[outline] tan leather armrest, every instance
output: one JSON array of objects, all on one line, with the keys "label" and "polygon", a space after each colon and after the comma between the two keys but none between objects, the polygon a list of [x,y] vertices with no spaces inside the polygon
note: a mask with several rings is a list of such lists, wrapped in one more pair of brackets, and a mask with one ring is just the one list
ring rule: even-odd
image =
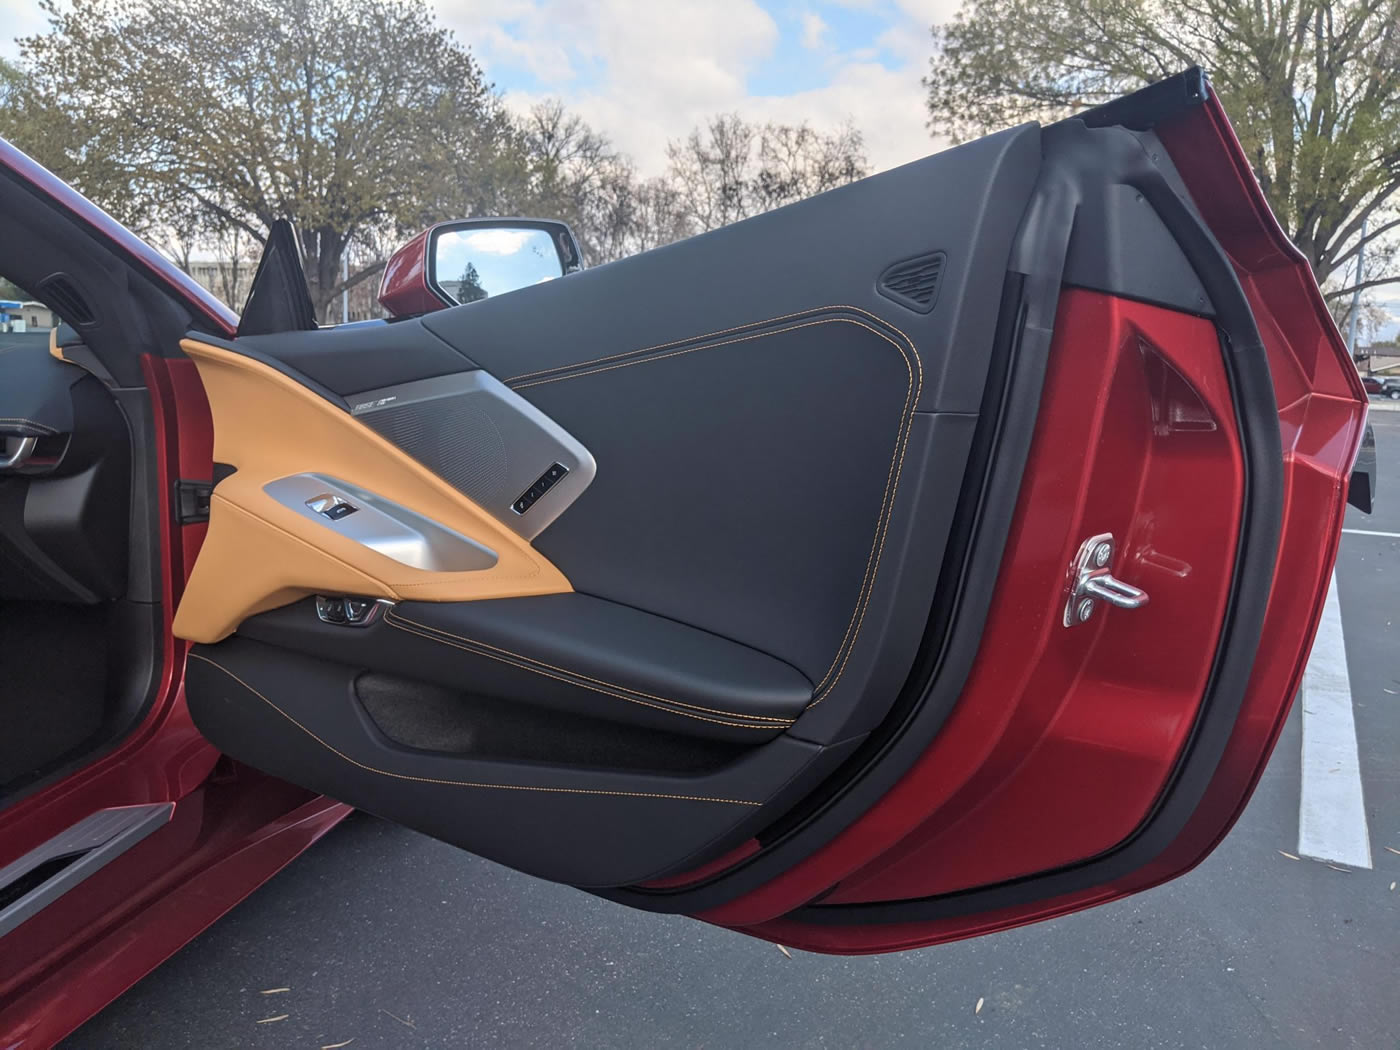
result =
[{"label": "tan leather armrest", "polygon": [[[346,593],[399,600],[458,601],[567,592],[573,590],[564,575],[520,536],[500,524],[485,510],[376,432],[274,368],[226,349],[189,339],[180,344],[197,365],[214,417],[214,460],[235,466],[236,472],[219,483],[212,497],[209,530],[174,619],[175,635],[206,644],[227,637],[244,618],[315,593]],[[317,473],[345,480],[428,517],[496,552],[497,562],[491,568],[462,572],[433,572],[402,564],[286,507],[262,490],[267,482],[298,473]]]}]

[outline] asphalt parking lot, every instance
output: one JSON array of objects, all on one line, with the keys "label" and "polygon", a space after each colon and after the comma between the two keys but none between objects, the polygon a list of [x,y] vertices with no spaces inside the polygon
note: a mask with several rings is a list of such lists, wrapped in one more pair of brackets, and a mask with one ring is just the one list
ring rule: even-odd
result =
[{"label": "asphalt parking lot", "polygon": [[[1188,876],[1130,900],[1010,933],[902,955],[846,959],[793,953],[685,919],[637,914],[576,891],[540,882],[358,813],[73,1037],[68,1047],[697,1047],[782,1046],[1061,1047],[1400,1047],[1400,594],[1400,412],[1375,411],[1381,486],[1375,515],[1350,514],[1337,572],[1346,667],[1352,711],[1358,788],[1304,795],[1302,772],[1326,727],[1315,720],[1303,745],[1303,704],[1296,704],[1266,775],[1242,820],[1215,854]],[[1371,868],[1301,858],[1300,803],[1325,849],[1367,847]]]}]

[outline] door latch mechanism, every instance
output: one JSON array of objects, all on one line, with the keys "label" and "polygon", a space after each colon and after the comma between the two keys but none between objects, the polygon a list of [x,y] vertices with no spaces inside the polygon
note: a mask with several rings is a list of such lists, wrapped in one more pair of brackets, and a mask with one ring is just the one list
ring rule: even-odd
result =
[{"label": "door latch mechanism", "polygon": [[1064,626],[1071,627],[1084,623],[1092,617],[1100,601],[1125,609],[1135,609],[1147,604],[1149,597],[1146,592],[1113,576],[1111,568],[1115,551],[1114,538],[1110,532],[1088,538],[1082,543],[1070,568],[1068,591],[1063,617]]}]

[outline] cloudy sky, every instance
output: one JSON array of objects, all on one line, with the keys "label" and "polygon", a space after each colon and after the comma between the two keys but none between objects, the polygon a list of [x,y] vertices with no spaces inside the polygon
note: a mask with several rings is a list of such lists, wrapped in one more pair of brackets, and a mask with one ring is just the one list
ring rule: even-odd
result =
[{"label": "cloudy sky", "polygon": [[[523,109],[542,97],[559,97],[632,156],[646,175],[664,167],[666,144],[716,113],[735,112],[753,120],[806,121],[819,128],[831,128],[848,119],[864,133],[869,158],[877,170],[918,158],[936,148],[924,125],[922,77],[930,51],[929,26],[952,17],[957,0],[487,0],[430,0],[440,17],[472,49],[511,106]],[[0,56],[17,57],[13,37],[42,31],[47,23],[34,0],[0,0]],[[1400,328],[1400,296],[1386,289],[1382,305],[1393,317],[1380,336],[1393,338]]]},{"label": "cloudy sky", "polygon": [[512,104],[525,104],[535,98],[557,94],[634,156],[645,172],[663,164],[665,144],[714,113],[736,111],[747,117],[834,126],[849,117],[865,134],[871,160],[879,169],[914,159],[930,150],[919,82],[930,54],[929,26],[956,10],[956,0],[709,0],[696,3],[662,3],[651,0],[436,0],[438,15],[469,43]]},{"label": "cloudy sky", "polygon": [[[957,0],[698,0],[686,3],[651,0],[431,0],[441,20],[469,45],[511,105],[525,107],[535,99],[557,95],[634,157],[645,174],[661,169],[667,140],[681,137],[712,114],[735,111],[746,117],[833,127],[848,118],[865,134],[870,161],[880,169],[929,153],[933,145],[926,131],[920,84],[930,50],[928,28],[956,10]],[[33,0],[0,0],[0,55],[15,58],[13,37],[43,30],[46,23]]]}]

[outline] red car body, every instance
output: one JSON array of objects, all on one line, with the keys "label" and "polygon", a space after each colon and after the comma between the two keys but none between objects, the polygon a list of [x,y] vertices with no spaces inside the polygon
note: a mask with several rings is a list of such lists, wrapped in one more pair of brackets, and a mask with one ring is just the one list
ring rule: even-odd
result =
[{"label": "red car body", "polygon": [[[1242,811],[1270,753],[1302,674],[1324,593],[1315,587],[1283,586],[1269,593],[1262,641],[1239,715],[1191,818],[1144,863],[1089,888],[1047,893],[1037,900],[885,925],[825,925],[805,920],[802,907],[823,893],[826,903],[878,909],[881,902],[965,891],[1047,869],[1104,850],[1128,836],[1170,773],[1170,761],[1192,732],[1202,681],[1171,669],[1202,640],[1186,630],[1159,651],[1152,671],[1186,701],[1153,717],[1121,723],[1111,746],[1098,746],[1087,764],[1079,727],[1114,720],[1121,691],[1139,669],[1104,656],[1086,670],[1100,687],[1074,690],[1010,601],[990,618],[962,701],[930,748],[870,810],[820,850],[748,893],[698,914],[707,921],[798,947],[844,954],[914,947],[1006,929],[1121,897],[1182,874],[1206,856]],[[170,822],[0,941],[0,1046],[51,1046],[141,978],[331,829],[351,808],[223,757],[194,727],[183,694],[187,644],[170,633],[170,621],[204,536],[204,525],[178,525],[169,502],[176,478],[210,476],[213,443],[211,413],[192,361],[143,358],[159,442],[165,638],[163,687],[138,727],[99,757],[0,812],[0,866],[102,807],[172,804]],[[1291,579],[1325,580],[1336,554],[1345,486],[1364,423],[1365,395],[1304,262],[1276,224],[1219,103],[1213,99],[1160,134],[1175,155],[1213,159],[1181,167],[1192,195],[1234,264],[1261,330],[1278,400],[1287,500],[1277,559],[1289,563]],[[1137,353],[1136,332],[1175,354],[1164,370],[1195,368],[1203,398],[1222,390],[1213,325],[1159,308],[1080,290],[1063,296],[1054,368],[1047,378],[1027,476],[1001,570],[1003,583],[1035,587],[1064,569],[1035,546],[1040,529],[1078,509],[1094,490],[1093,462],[1065,462],[1055,452],[1088,424],[1074,397],[1087,375],[1101,373],[1108,388],[1119,359]],[[0,141],[1,164],[131,258],[214,330],[233,336],[237,317],[148,245],[16,150]],[[1112,442],[1104,442],[1101,466],[1134,473],[1142,490],[1173,495],[1188,507],[1197,485],[1239,485],[1241,452],[1223,433],[1196,461],[1116,461]],[[1229,565],[1235,551],[1215,543],[1219,523],[1185,516],[1159,524],[1201,564]],[[1204,633],[1213,628],[1225,603],[1225,575],[1202,571],[1191,582]],[[658,881],[655,888],[692,885],[742,862],[758,848],[751,843],[688,873]],[[1046,815],[1030,803],[1048,782],[1077,784],[1074,811]],[[979,838],[978,826],[1016,844],[1014,852]],[[1078,772],[1113,769],[1112,790]],[[934,853],[962,859],[933,869],[925,860]],[[1027,698],[1004,719],[1008,691]],[[968,820],[972,796],[979,798],[976,822]]]}]

